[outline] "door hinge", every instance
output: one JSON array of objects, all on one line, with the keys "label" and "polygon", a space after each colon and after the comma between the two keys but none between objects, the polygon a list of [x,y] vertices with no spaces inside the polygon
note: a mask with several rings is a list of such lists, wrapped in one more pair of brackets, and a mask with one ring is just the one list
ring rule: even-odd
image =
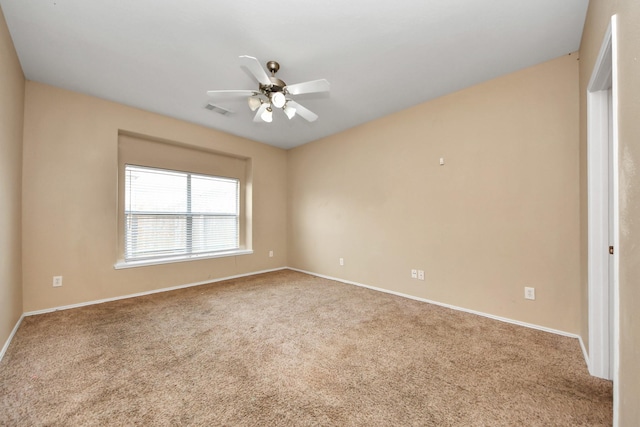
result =
[{"label": "door hinge", "polygon": [[609,246],[609,254],[613,255],[614,253],[614,246]]}]

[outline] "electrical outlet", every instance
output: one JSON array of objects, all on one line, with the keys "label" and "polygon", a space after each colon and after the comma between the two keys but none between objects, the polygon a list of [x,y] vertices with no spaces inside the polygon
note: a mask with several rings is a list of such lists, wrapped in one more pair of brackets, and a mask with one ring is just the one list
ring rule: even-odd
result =
[{"label": "electrical outlet", "polygon": [[340,266],[344,266],[344,258],[339,258],[339,264]]},{"label": "electrical outlet", "polygon": [[414,269],[412,269],[411,272],[411,278],[416,279],[418,278],[418,270]]},{"label": "electrical outlet", "polygon": [[423,280],[424,282],[425,278],[425,274],[424,270],[418,270],[418,278],[419,280]]},{"label": "electrical outlet", "polygon": [[525,290],[525,294],[524,295],[525,299],[534,300],[535,300],[535,288],[531,287],[525,287],[524,290]]},{"label": "electrical outlet", "polygon": [[53,287],[61,287],[62,285],[62,281],[63,277],[61,276],[53,276]]},{"label": "electrical outlet", "polygon": [[270,250],[269,253],[269,257],[273,257],[274,255],[274,254],[273,250]]}]

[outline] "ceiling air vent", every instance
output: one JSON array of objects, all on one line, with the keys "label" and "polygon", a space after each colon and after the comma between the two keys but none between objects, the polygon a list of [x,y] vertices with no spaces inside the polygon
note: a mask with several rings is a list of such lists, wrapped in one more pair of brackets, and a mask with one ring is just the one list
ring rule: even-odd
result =
[{"label": "ceiling air vent", "polygon": [[204,107],[207,109],[213,111],[222,115],[228,115],[232,113],[232,111],[226,109],[216,105],[209,103]]}]

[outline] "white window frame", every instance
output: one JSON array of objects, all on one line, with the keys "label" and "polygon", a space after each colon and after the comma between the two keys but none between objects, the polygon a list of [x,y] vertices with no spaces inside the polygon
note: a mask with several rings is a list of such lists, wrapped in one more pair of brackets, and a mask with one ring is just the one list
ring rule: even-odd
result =
[{"label": "white window frame", "polygon": [[[126,259],[123,253],[123,259],[118,261],[114,266],[115,269],[119,269],[144,266],[196,260],[250,254],[254,251],[245,249],[240,246],[241,220],[241,210],[240,206],[241,200],[241,183],[239,179],[235,178],[223,177],[202,173],[187,171],[177,171],[165,168],[142,166],[126,163],[125,170],[129,166],[146,169],[182,173],[188,176],[201,176],[222,179],[226,179],[233,180],[238,182],[238,192],[237,196],[238,205],[236,217],[237,219],[237,226],[238,240],[235,248],[231,249],[207,252],[195,253],[188,252],[184,254],[164,256],[153,256],[141,258],[134,258]],[[122,208],[125,219],[123,226],[126,227],[126,217],[127,213],[123,205]],[[123,228],[121,232],[123,233],[123,238],[127,239],[127,229]],[[185,215],[189,218],[192,212],[184,212],[176,215]],[[187,251],[192,246],[187,242]],[[191,233],[187,233],[189,239]],[[189,190],[189,186],[187,186],[187,193]],[[187,224],[192,222],[187,220]]]}]

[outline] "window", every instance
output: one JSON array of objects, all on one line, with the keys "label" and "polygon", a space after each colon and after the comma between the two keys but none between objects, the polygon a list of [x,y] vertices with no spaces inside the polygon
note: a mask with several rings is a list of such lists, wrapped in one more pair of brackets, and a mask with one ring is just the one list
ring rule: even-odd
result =
[{"label": "window", "polygon": [[137,166],[126,164],[125,169],[124,206],[125,243],[124,252],[125,262],[173,258],[187,258],[204,256],[239,249],[239,231],[240,227],[239,200],[240,183],[237,179]]}]

